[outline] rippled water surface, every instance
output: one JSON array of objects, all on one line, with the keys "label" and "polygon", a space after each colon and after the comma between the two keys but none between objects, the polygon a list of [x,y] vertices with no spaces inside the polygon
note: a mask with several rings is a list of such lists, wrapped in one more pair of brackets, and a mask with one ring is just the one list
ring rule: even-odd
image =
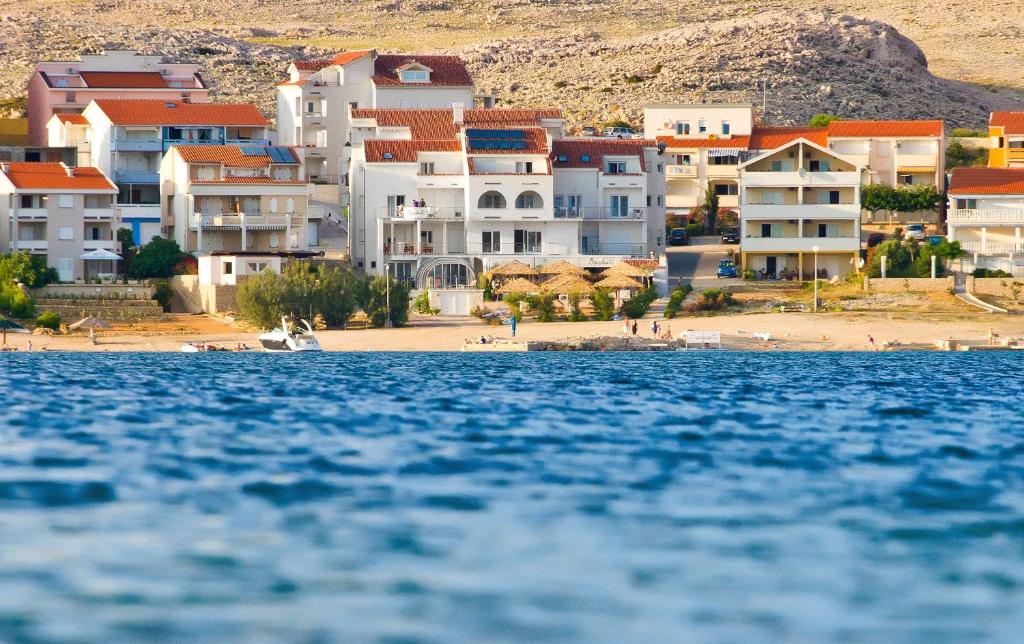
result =
[{"label": "rippled water surface", "polygon": [[1020,641],[1024,626],[1024,354],[688,354],[372,355],[326,354],[309,359],[276,355],[0,354],[0,641],[239,641],[338,642],[631,641]]}]

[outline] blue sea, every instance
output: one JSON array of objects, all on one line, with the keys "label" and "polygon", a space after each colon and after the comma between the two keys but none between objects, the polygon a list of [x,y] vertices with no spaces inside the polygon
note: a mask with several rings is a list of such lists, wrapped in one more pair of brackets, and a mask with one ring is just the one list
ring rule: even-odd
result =
[{"label": "blue sea", "polygon": [[323,354],[315,357],[257,354],[0,354],[0,642],[1021,642],[1024,625],[1024,353],[753,354],[708,352],[663,354]]}]

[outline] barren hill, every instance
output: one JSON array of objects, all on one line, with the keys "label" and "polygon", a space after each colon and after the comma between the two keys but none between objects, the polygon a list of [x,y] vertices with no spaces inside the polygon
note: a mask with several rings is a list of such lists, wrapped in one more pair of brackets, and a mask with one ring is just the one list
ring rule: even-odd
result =
[{"label": "barren hill", "polygon": [[767,83],[768,118],[772,122],[801,121],[814,112],[827,111],[851,117],[942,117],[952,125],[981,126],[991,108],[1023,109],[1024,3],[1007,0],[836,0],[823,12],[811,0],[710,0],[696,4],[661,0],[248,0],[8,0],[0,10],[0,97],[21,97],[31,64],[38,58],[63,58],[108,47],[160,52],[174,60],[200,60],[218,98],[252,100],[273,116],[273,85],[287,60],[345,48],[374,47],[380,50],[452,51],[467,57],[482,92],[498,94],[505,105],[561,106],[576,125],[616,117],[635,120],[645,102],[686,100],[762,102],[762,83]]}]

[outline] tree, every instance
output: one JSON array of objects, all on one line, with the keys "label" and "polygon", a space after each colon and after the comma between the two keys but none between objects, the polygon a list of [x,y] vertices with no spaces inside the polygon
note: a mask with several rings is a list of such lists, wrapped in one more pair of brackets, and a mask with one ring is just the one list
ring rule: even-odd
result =
[{"label": "tree", "polygon": [[869,277],[881,278],[881,257],[885,256],[887,260],[887,277],[917,277],[917,271],[911,260],[911,254],[908,248],[903,245],[900,240],[888,240],[871,249],[868,260],[867,273]]},{"label": "tree", "polygon": [[715,223],[719,207],[719,197],[715,191],[715,187],[709,185],[706,192],[703,208],[703,212],[705,220],[705,230],[706,234],[713,235],[715,232]]},{"label": "tree", "polygon": [[131,272],[132,277],[143,279],[148,278],[169,278],[173,273],[173,268],[182,258],[183,254],[176,241],[156,236],[147,244],[142,246],[132,261]]},{"label": "tree", "polygon": [[334,267],[321,266],[314,269],[310,262],[293,262],[287,266],[281,276],[268,271],[241,282],[236,296],[241,316],[261,328],[271,328],[285,315],[308,316],[311,321],[319,315],[327,325],[336,327],[344,325],[358,308],[357,295],[359,280],[349,271]]},{"label": "tree", "polygon": [[5,255],[0,255],[0,284],[13,284],[18,281],[30,288],[40,288],[51,282],[59,281],[57,271],[46,264],[46,258],[42,256],[34,256],[26,251],[19,251]]},{"label": "tree", "polygon": [[813,116],[809,119],[809,126],[820,128],[826,127],[833,121],[841,120],[840,116],[824,113],[820,113]]},{"label": "tree", "polygon": [[319,283],[313,293],[313,310],[323,316],[325,322],[330,326],[338,327],[343,326],[358,309],[357,294],[358,279],[349,271],[336,267],[328,267],[322,264],[318,270],[317,278]]},{"label": "tree", "polygon": [[117,229],[116,238],[120,246],[120,253],[122,256],[122,275],[126,281],[132,269],[132,264],[136,251],[133,231],[129,228],[122,228]]},{"label": "tree", "polygon": [[284,288],[284,277],[275,273],[268,271],[252,277],[239,284],[236,297],[240,315],[254,325],[261,329],[270,329],[277,325],[284,314],[282,299]]},{"label": "tree", "polygon": [[948,170],[958,167],[985,166],[987,157],[987,150],[983,148],[971,149],[967,148],[959,140],[952,140],[947,147],[945,168]]},{"label": "tree", "polygon": [[568,295],[568,299],[570,307],[570,312],[567,317],[568,321],[577,322],[586,321],[587,317],[583,314],[581,306],[581,295],[577,293]]},{"label": "tree", "polygon": [[[376,327],[384,327],[389,317],[393,327],[404,326],[408,320],[410,301],[409,287],[404,283],[390,277],[378,276],[373,279],[369,286],[369,301],[363,309]],[[390,299],[390,310],[387,304]]]},{"label": "tree", "polygon": [[595,289],[591,296],[591,303],[595,310],[595,319],[602,321],[606,321],[611,320],[614,314],[614,302],[609,289],[601,287]]},{"label": "tree", "polygon": [[555,299],[555,295],[551,293],[543,293],[527,298],[531,308],[535,310],[537,314],[537,320],[540,322],[550,322],[554,321]]}]

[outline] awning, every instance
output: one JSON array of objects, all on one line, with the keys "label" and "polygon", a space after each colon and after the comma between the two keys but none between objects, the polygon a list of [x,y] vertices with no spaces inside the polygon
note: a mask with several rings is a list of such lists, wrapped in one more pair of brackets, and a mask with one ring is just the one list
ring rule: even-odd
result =
[{"label": "awning", "polygon": [[708,157],[715,157],[739,156],[739,149],[723,149],[709,148],[708,151]]},{"label": "awning", "polygon": [[909,166],[905,167],[898,167],[898,173],[935,173],[937,167],[933,166]]},{"label": "awning", "polygon": [[80,259],[85,260],[112,261],[121,260],[121,256],[104,249],[97,249],[84,254],[80,256]]}]

